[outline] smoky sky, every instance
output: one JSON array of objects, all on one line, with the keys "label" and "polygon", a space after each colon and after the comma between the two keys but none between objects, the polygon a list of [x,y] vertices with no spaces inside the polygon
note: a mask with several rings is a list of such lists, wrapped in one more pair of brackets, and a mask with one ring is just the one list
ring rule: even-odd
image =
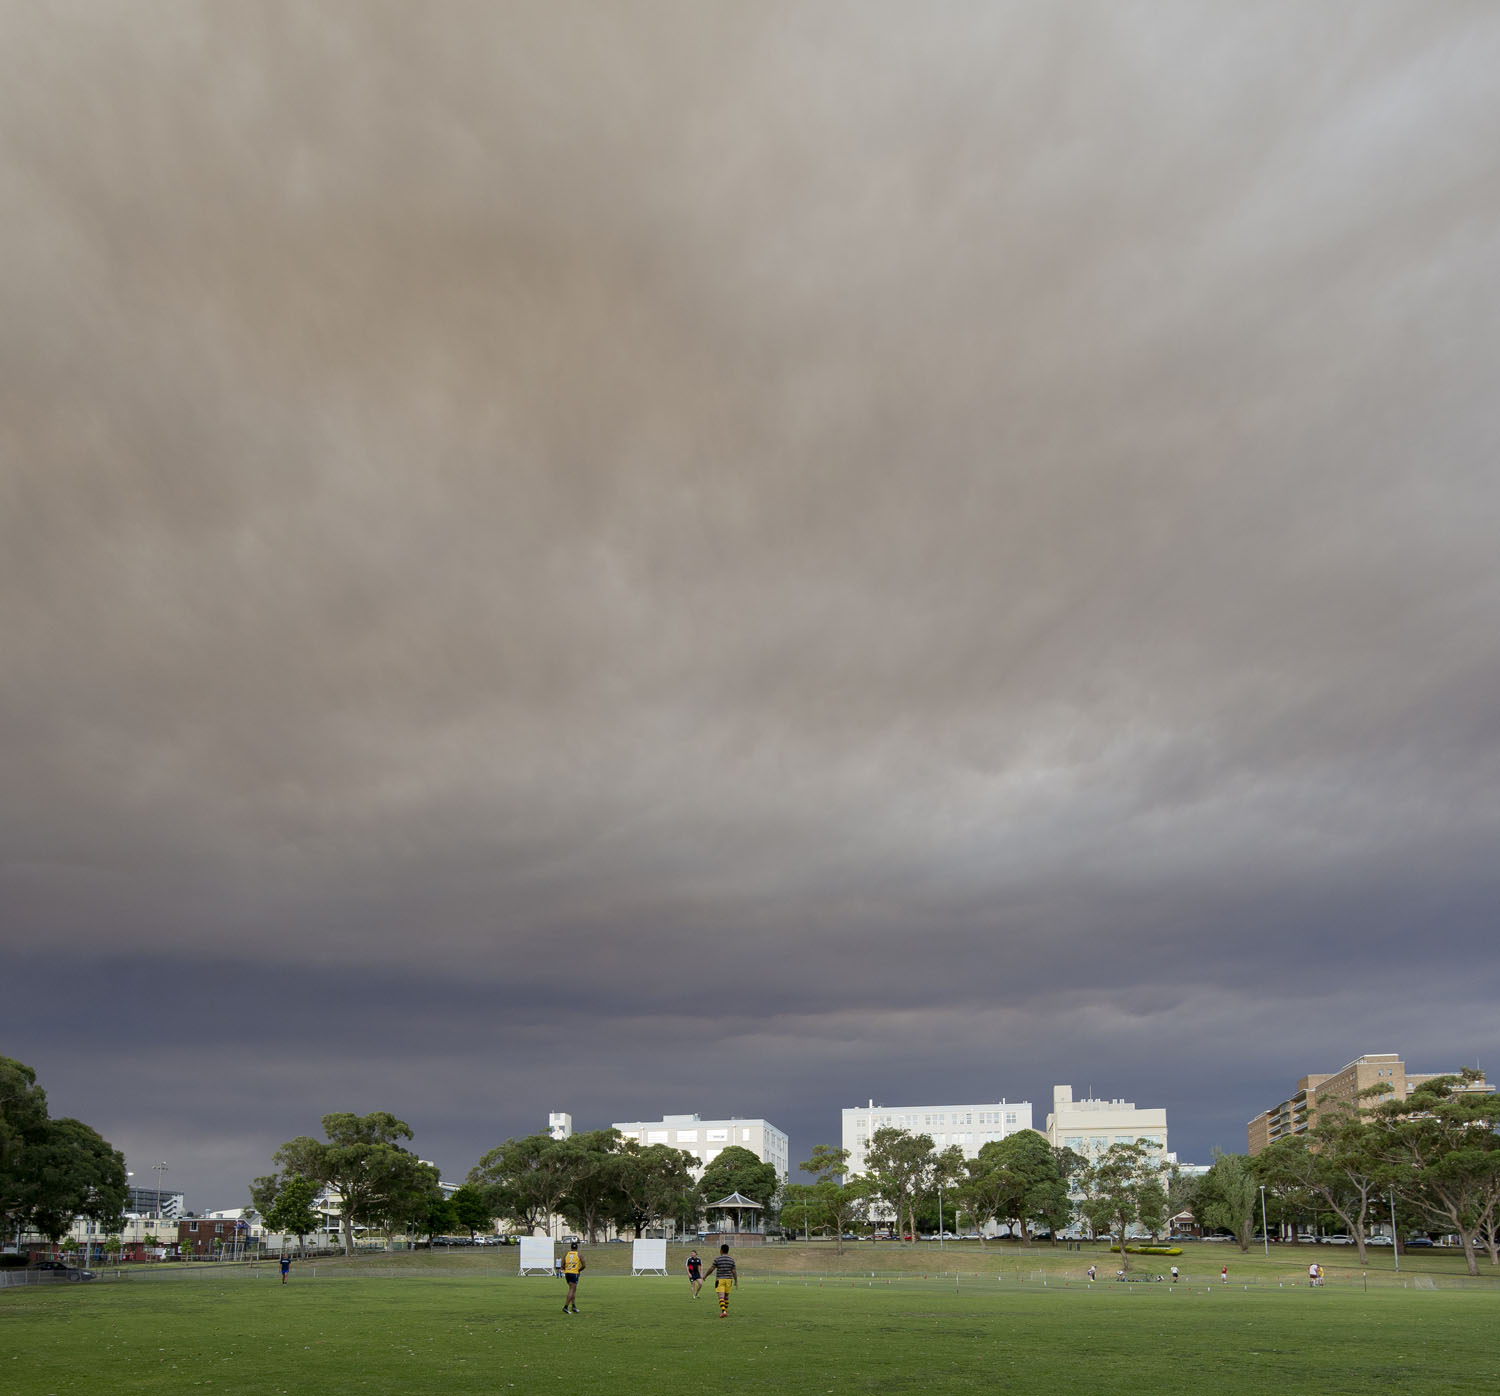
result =
[{"label": "smoky sky", "polygon": [[490,1146],[569,1110],[580,1128],[680,1112],[769,1117],[804,1158],[852,1104],[1031,1099],[1040,1126],[1056,1083],[1167,1108],[1173,1148],[1201,1161],[1307,1073],[1394,1050],[1416,1071],[1495,1063],[1500,807],[1500,276],[1500,17],[1486,4],[465,4],[4,4],[0,14],[0,912],[7,1053],[35,1066],[57,1112],[81,1116],[200,1208],[238,1205],[276,1146],[335,1110],[394,1110],[453,1179]]}]

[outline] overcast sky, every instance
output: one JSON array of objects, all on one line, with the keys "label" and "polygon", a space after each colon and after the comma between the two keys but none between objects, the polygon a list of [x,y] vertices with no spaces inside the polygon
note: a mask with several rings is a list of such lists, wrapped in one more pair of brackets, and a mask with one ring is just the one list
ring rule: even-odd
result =
[{"label": "overcast sky", "polygon": [[676,1112],[766,1117],[791,1133],[793,1162],[839,1135],[842,1106],[1031,1099],[1041,1127],[1056,1083],[1165,1108],[1180,1157],[1245,1147],[1245,1122],[1311,1072],[1392,1050],[1418,1071],[1500,1065],[1500,392],[1500,11],[1486,3],[704,4],[0,3],[0,1051],[36,1066],[55,1113],[79,1115],[199,1209],[239,1205],[276,1146],[335,1110],[393,1110],[448,1177],[562,1109],[582,1128]]}]

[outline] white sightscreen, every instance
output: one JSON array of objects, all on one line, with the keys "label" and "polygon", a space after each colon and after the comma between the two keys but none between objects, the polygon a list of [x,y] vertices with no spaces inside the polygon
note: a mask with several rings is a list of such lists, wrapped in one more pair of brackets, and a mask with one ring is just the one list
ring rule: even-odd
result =
[{"label": "white sightscreen", "polygon": [[632,1273],[637,1274],[649,1271],[666,1275],[666,1241],[662,1239],[638,1239],[633,1242]]},{"label": "white sightscreen", "polygon": [[521,1237],[520,1242],[519,1274],[524,1275],[531,1273],[553,1274],[554,1270],[554,1243],[550,1237]]}]

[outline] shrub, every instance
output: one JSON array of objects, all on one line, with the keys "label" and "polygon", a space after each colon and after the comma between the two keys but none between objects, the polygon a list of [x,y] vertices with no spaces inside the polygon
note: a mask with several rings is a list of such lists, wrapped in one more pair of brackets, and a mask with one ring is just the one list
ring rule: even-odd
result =
[{"label": "shrub", "polygon": [[[1183,1253],[1181,1247],[1157,1245],[1128,1245],[1124,1248],[1127,1254],[1156,1255],[1176,1256]],[[1110,1252],[1120,1252],[1120,1245],[1111,1245]]]}]

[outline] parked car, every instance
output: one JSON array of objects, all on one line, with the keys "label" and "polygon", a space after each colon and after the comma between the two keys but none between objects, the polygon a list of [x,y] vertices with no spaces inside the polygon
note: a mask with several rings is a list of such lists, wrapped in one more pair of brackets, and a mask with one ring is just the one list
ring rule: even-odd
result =
[{"label": "parked car", "polygon": [[93,1271],[69,1265],[64,1262],[52,1260],[42,1260],[34,1264],[30,1269],[52,1275],[58,1279],[73,1282],[92,1280],[97,1278]]},{"label": "parked car", "polygon": [[1404,1244],[1406,1249],[1421,1248],[1428,1248],[1433,1247],[1434,1243],[1429,1237],[1423,1236],[1409,1238]]},{"label": "parked car", "polygon": [[1367,1236],[1366,1241],[1366,1246],[1388,1246],[1392,1245],[1392,1241],[1390,1237],[1382,1235]]}]

